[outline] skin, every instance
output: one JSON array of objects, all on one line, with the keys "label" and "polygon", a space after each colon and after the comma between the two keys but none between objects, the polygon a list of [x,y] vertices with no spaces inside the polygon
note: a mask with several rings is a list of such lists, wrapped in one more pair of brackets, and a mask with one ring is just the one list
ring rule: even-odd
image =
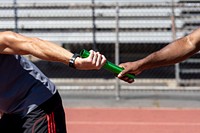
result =
[{"label": "skin", "polygon": [[120,73],[118,74],[118,78],[125,81],[125,82],[132,83],[135,81],[132,79],[130,79],[124,76],[127,73],[129,73],[137,75],[141,73],[145,70],[151,69],[163,66],[174,65],[172,64],[178,63],[188,58],[196,53],[200,50],[200,28],[198,28],[186,36],[176,40],[159,50],[155,52],[152,53],[144,58],[137,61],[131,62],[126,62],[119,65],[125,69]]},{"label": "skin", "polygon": [[[38,38],[33,38],[18,34],[18,33],[13,32],[9,31],[4,31],[6,32],[0,32],[0,54],[9,54],[28,55],[32,55],[41,59],[44,60],[63,63],[67,65],[69,64],[69,61],[73,55],[71,52],[63,48],[58,45],[48,41],[42,40]],[[98,52],[94,52],[93,50],[90,50],[90,56],[87,58],[81,58],[77,57],[75,61],[75,65],[76,69],[83,70],[97,70],[101,68],[105,63],[106,62],[106,58]]]}]

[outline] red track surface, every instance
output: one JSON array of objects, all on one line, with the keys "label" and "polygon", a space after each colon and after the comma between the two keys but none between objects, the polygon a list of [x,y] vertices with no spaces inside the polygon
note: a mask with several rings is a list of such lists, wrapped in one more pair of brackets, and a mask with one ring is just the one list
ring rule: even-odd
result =
[{"label": "red track surface", "polygon": [[68,133],[200,133],[200,109],[143,109],[121,108],[68,108],[64,110],[66,111],[67,127]]}]

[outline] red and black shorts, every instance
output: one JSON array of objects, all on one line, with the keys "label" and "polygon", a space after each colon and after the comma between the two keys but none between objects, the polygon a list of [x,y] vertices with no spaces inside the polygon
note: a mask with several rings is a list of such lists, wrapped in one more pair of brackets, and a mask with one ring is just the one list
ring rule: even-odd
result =
[{"label": "red and black shorts", "polygon": [[24,117],[22,118],[19,116],[15,114],[4,114],[2,118],[0,120],[0,133],[66,133],[65,113],[63,108],[61,99],[59,94],[57,92],[54,96],[44,103],[32,111]]}]

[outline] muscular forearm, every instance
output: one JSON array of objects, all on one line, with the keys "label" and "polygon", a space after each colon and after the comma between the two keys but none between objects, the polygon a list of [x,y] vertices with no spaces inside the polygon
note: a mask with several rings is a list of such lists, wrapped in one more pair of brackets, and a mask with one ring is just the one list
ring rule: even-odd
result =
[{"label": "muscular forearm", "polygon": [[171,65],[182,61],[188,58],[200,50],[200,28],[194,31],[190,34],[171,43],[160,50],[155,52],[144,58],[140,60],[132,62],[126,62],[119,65],[125,69],[120,73],[119,72],[118,78],[119,78],[129,83],[131,83],[135,81],[132,79],[130,79],[125,76],[123,76],[127,73],[129,73],[137,75],[144,71],[145,70],[155,68],[157,67]]},{"label": "muscular forearm", "polygon": [[69,61],[73,54],[70,52],[51,42],[46,41],[35,38],[34,38],[29,46],[28,50],[29,49],[32,49],[28,52],[33,55],[41,59],[52,61],[61,62],[67,64],[69,63]]},{"label": "muscular forearm", "polygon": [[145,58],[139,61],[140,62],[143,69],[143,70],[148,69],[155,68],[157,67],[171,65],[182,61],[188,58],[200,50],[200,30],[198,29],[189,35],[175,41],[171,43],[165,47],[158,51],[151,54]]},{"label": "muscular forearm", "polygon": [[68,64],[69,60],[72,56],[72,53],[68,51],[53,43],[47,41],[41,40],[37,38],[32,38],[24,36],[11,32],[4,32],[0,40],[0,45],[1,43],[0,50],[1,50],[0,52],[4,54],[22,54],[20,55],[30,54],[41,59],[52,61],[56,61],[66,63],[64,64]]},{"label": "muscular forearm", "polygon": [[[36,38],[27,37],[13,32],[0,32],[0,54],[17,54],[21,55],[30,54],[41,59],[50,61],[61,62],[68,65],[69,64],[69,60],[72,58],[73,54],[69,51],[51,42],[43,40]],[[73,64],[76,69],[83,70],[94,70],[99,69],[105,64],[106,60],[106,58],[98,52],[95,52],[91,49],[89,57],[82,59],[84,58],[77,57]]]}]

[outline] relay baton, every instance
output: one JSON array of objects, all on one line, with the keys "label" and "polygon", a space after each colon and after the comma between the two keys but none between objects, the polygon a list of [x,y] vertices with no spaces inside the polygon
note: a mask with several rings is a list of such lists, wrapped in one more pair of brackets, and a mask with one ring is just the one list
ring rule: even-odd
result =
[{"label": "relay baton", "polygon": [[[109,61],[106,61],[105,66],[104,64],[103,68],[113,73],[118,74],[125,68],[123,68],[118,66],[114,64]],[[90,54],[90,52],[84,49],[80,52],[80,56],[83,58],[87,58]],[[129,78],[134,79],[135,77],[135,75],[131,74],[125,74],[125,76],[127,76]]]}]

